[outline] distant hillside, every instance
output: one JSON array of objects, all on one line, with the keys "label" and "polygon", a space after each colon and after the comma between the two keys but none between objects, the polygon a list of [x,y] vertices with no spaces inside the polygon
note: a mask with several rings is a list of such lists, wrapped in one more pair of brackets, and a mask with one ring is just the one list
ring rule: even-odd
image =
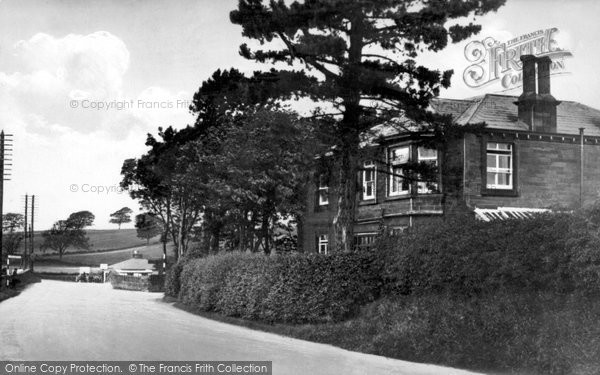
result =
[{"label": "distant hillside", "polygon": [[[135,229],[110,229],[108,230],[86,230],[87,234],[90,239],[91,248],[88,250],[72,248],[67,249],[67,253],[80,252],[90,252],[123,249],[147,245],[146,244],[146,240],[138,238]],[[40,245],[43,243],[42,232],[37,230],[34,234],[34,250],[36,254],[50,254],[54,251],[48,250],[44,252],[40,251]],[[158,242],[159,237],[158,236],[150,240],[150,244],[154,244]]]},{"label": "distant hillside", "polygon": [[[111,265],[132,258],[134,249],[144,258],[158,260],[162,258],[163,251],[161,243],[156,243],[148,246],[144,246],[133,249],[117,250],[105,252],[82,253],[76,254],[65,254],[60,261],[57,254],[46,256],[38,257],[36,261],[36,265],[69,265],[97,267],[103,263]],[[168,254],[169,262],[173,262],[174,253],[173,247],[170,243],[168,246]]]}]

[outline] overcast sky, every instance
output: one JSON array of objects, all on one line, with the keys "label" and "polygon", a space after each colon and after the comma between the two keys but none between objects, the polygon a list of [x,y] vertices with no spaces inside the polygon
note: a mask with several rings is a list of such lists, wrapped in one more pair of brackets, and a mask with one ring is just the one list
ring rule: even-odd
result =
[{"label": "overcast sky", "polygon": [[[0,127],[14,136],[14,147],[12,180],[5,183],[4,212],[23,212],[23,195],[36,194],[36,228],[42,230],[75,211],[88,210],[96,215],[95,228],[111,228],[109,214],[126,205],[138,212],[138,204],[117,189],[123,160],[142,155],[147,132],[155,133],[158,126],[182,127],[194,120],[187,110],[190,99],[201,83],[216,69],[235,67],[248,72],[258,67],[238,56],[238,45],[243,42],[240,28],[229,23],[229,13],[236,5],[236,0],[172,1],[143,0],[64,1],[0,0]],[[482,18],[483,31],[470,41],[491,37],[501,42],[541,29],[556,27],[561,32],[556,36],[559,47],[572,52],[573,57],[565,60],[564,74],[552,77],[552,92],[557,99],[578,101],[600,109],[598,62],[600,55],[598,46],[600,3],[592,0],[556,1],[509,0],[499,12]],[[491,92],[519,95],[519,89],[506,92],[499,83],[472,89],[463,83],[463,72],[470,64],[464,56],[465,42],[449,47],[441,53],[424,55],[421,62],[440,69],[455,69],[452,87],[442,96],[457,98],[471,97]]]}]

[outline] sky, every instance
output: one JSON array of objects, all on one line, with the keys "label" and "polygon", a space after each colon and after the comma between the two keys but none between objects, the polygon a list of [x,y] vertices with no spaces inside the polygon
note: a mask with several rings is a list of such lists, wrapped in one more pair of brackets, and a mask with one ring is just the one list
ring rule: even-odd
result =
[{"label": "sky", "polygon": [[[109,214],[126,205],[139,213],[139,205],[118,187],[123,160],[143,155],[147,133],[156,133],[159,126],[183,127],[195,121],[187,109],[194,92],[215,70],[235,67],[245,72],[268,68],[243,59],[238,53],[238,46],[244,42],[240,27],[229,22],[229,12],[236,7],[237,0],[102,0],[81,1],[71,0],[0,0],[0,128],[13,135],[12,174],[4,186],[4,212],[24,212],[24,194],[36,196],[36,229],[43,230],[73,212],[87,210],[95,214],[96,220],[92,229],[116,228],[109,221]],[[471,64],[465,56],[466,45],[489,37],[501,43],[535,31],[556,28],[555,39],[559,47],[572,53],[558,74],[552,77],[552,93],[557,99],[578,101],[600,109],[600,77],[596,63],[600,57],[598,46],[600,2],[592,0],[555,1],[549,0],[507,0],[507,5],[496,12],[477,19],[483,28],[480,34],[437,53],[425,53],[418,62],[441,70],[454,69],[451,88],[442,92],[441,96],[453,98],[473,97],[491,92],[518,95],[519,87],[507,91],[498,81],[482,87],[470,87],[463,81],[463,72]]]}]

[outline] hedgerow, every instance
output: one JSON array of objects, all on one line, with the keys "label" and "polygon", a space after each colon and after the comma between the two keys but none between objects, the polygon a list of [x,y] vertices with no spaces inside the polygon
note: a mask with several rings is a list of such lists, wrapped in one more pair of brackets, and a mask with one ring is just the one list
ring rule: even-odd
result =
[{"label": "hedgerow", "polygon": [[562,293],[578,290],[585,290],[591,292],[600,291],[600,262],[598,228],[582,214],[542,214],[533,218],[522,220],[509,220],[497,222],[484,222],[469,218],[445,220],[416,228],[401,236],[385,238],[378,244],[385,260],[383,275],[386,293],[403,295],[437,293],[453,293],[459,295],[475,295],[481,293],[502,290],[527,291],[552,291]]},{"label": "hedgerow", "polygon": [[205,311],[216,311],[225,315],[274,322],[289,322],[293,323],[339,321],[357,312],[357,307],[376,298],[381,287],[380,270],[381,264],[373,251],[362,253],[347,253],[322,256],[311,254],[291,254],[267,256],[260,254],[230,253],[191,260],[186,262],[179,278],[180,286],[178,296],[181,302]]},{"label": "hedgerow", "polygon": [[600,372],[600,327],[597,322],[600,311],[600,212],[597,207],[583,212],[550,214],[541,214],[529,219],[486,223],[467,217],[450,218],[414,228],[399,236],[382,236],[372,251],[324,255],[312,254],[260,255],[235,252],[186,261],[172,270],[171,282],[178,285],[166,289],[176,291],[180,301],[192,307],[229,316],[268,322],[300,323],[304,325],[288,325],[286,333],[351,349],[407,360],[465,367],[486,371],[505,371],[544,374],[594,374]]}]

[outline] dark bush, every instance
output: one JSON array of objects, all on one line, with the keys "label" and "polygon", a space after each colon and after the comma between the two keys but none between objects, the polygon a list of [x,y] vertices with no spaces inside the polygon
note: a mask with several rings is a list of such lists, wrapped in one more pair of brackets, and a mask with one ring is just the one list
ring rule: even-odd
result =
[{"label": "dark bush", "polygon": [[221,290],[225,285],[230,273],[230,270],[236,263],[243,262],[249,259],[248,255],[237,253],[224,253],[226,254],[213,255],[203,258],[192,259],[186,262],[183,267],[180,278],[181,287],[179,297],[180,301],[187,305],[206,311],[214,311],[219,298]]},{"label": "dark bush", "polygon": [[597,232],[581,215],[563,214],[542,214],[530,219],[483,222],[468,218],[441,220],[433,224],[420,227],[400,236],[382,239],[378,245],[385,256],[384,278],[386,292],[394,294],[453,293],[463,295],[470,295],[497,290],[544,291],[566,292],[575,290],[579,285],[598,290],[600,275]]},{"label": "dark bush", "polygon": [[356,311],[361,304],[373,300],[378,294],[381,285],[379,264],[376,254],[372,252],[348,253],[323,256],[312,254],[296,254],[267,256],[250,254],[233,253],[192,260],[186,263],[181,274],[181,289],[179,295],[182,302],[205,311],[218,311],[226,315],[276,322],[302,322],[337,321],[349,316]]},{"label": "dark bush", "polygon": [[183,268],[183,262],[179,261],[168,268],[166,272],[166,276],[164,285],[165,295],[177,298],[179,294],[180,288],[180,275]]},{"label": "dark bush", "polygon": [[508,371],[522,373],[551,374],[594,374],[600,367],[600,327],[596,322],[600,312],[600,300],[574,295],[563,295],[548,292],[516,294],[497,293],[475,297],[461,297],[449,295],[431,295],[391,297],[383,298],[365,308],[359,319],[352,320],[337,328],[339,335],[361,335],[362,339],[360,350],[400,359],[469,368],[484,371]]}]

